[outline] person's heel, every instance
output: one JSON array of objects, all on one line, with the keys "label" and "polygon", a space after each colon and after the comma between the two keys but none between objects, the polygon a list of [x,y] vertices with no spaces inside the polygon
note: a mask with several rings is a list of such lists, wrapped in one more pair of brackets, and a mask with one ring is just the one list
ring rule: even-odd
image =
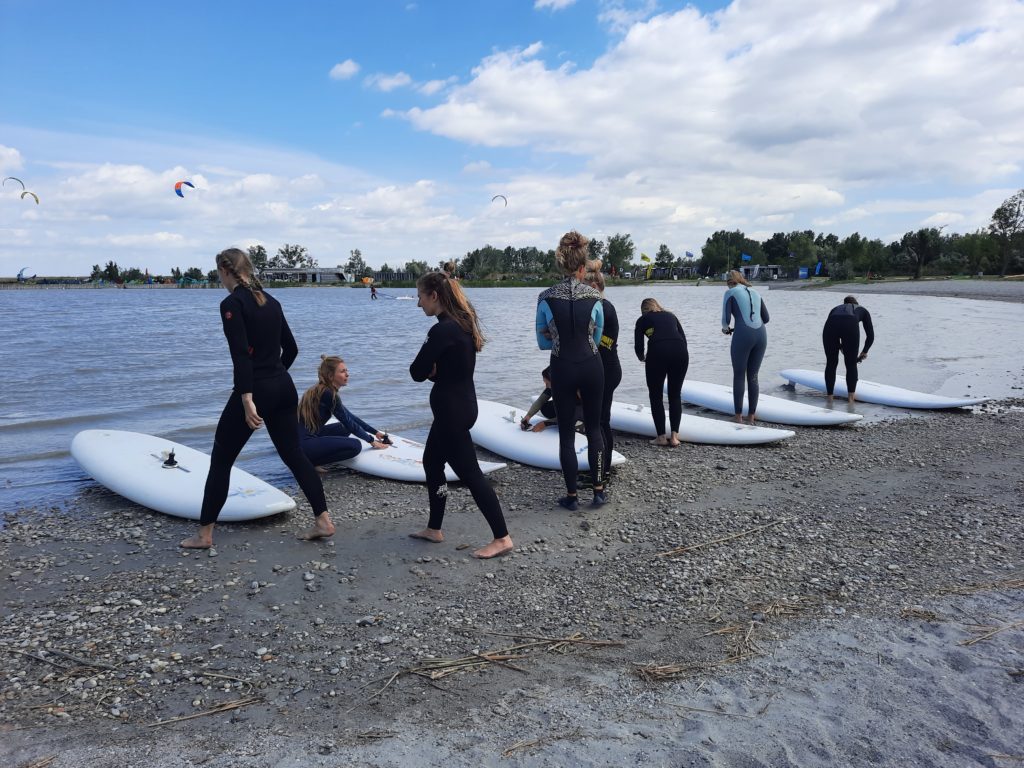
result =
[{"label": "person's heel", "polygon": [[608,494],[606,490],[594,491],[594,496],[590,506],[592,508],[601,507],[609,502]]},{"label": "person's heel", "polygon": [[578,501],[576,496],[567,496],[563,497],[558,500],[559,505],[569,511],[576,511],[578,508]]}]

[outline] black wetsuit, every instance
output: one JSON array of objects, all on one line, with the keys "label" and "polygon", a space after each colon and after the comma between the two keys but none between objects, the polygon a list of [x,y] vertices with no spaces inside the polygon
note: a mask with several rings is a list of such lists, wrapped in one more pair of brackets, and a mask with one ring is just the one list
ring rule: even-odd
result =
[{"label": "black wetsuit", "polygon": [[448,492],[444,467],[447,462],[469,490],[488,523],[495,539],[506,537],[508,533],[497,494],[485,478],[479,466],[470,431],[478,416],[477,401],[473,379],[476,354],[472,337],[447,315],[442,314],[429,332],[427,338],[410,367],[410,374],[415,381],[423,382],[437,366],[430,398],[433,421],[427,438],[423,459],[429,496],[430,513],[428,527],[434,530],[441,530]]},{"label": "black wetsuit", "polygon": [[[321,396],[318,412],[319,430],[311,433],[302,419],[298,420],[298,431],[301,449],[314,465],[321,465],[344,461],[358,455],[362,450],[362,442],[373,444],[377,430],[353,414],[346,408],[333,390],[327,389]],[[326,423],[332,415],[337,419],[337,423]]]},{"label": "black wetsuit", "polygon": [[600,420],[604,451],[603,471],[606,480],[609,474],[613,449],[613,432],[610,425],[611,406],[615,390],[621,382],[622,370],[618,355],[618,347],[619,325],[615,308],[607,299],[602,299],[604,322],[599,352],[604,372],[604,386]]},{"label": "black wetsuit", "polygon": [[265,306],[259,306],[248,289],[238,285],[231,294],[221,302],[220,312],[233,364],[234,389],[222,413],[216,430],[210,468],[206,482],[200,518],[201,526],[215,522],[227,498],[232,465],[253,432],[246,423],[241,394],[252,393],[254,403],[281,458],[297,480],[316,516],[328,510],[321,481],[309,459],[302,453],[295,425],[298,396],[288,369],[297,356],[298,349],[279,303],[267,293]]},{"label": "black wetsuit", "polygon": [[[551,349],[550,372],[556,412],[564,415],[574,411],[578,392],[583,412],[584,427],[588,442],[588,461],[594,486],[601,486],[604,466],[604,447],[600,420],[604,389],[604,370],[598,350],[600,337],[603,332],[603,311],[600,292],[568,276],[539,295],[536,325],[540,347]],[[577,490],[578,460],[576,456],[574,422],[561,417],[558,422],[560,462],[568,494],[575,495]]]},{"label": "black wetsuit", "polygon": [[866,309],[858,305],[845,303],[835,307],[830,311],[822,332],[822,340],[826,358],[826,365],[824,374],[827,393],[833,395],[840,351],[843,355],[846,372],[847,393],[855,393],[858,381],[858,350],[860,337],[859,326],[863,322],[866,337],[862,353],[866,354],[874,342],[874,333],[870,314]]},{"label": "black wetsuit", "polygon": [[[681,391],[688,367],[688,348],[684,331],[676,316],[669,311],[652,311],[642,314],[636,322],[634,334],[635,350],[638,359],[645,363],[645,372],[652,415],[657,435],[666,435],[664,403],[666,382],[669,405],[670,433],[678,433],[682,414]],[[646,355],[644,348],[645,336],[647,340]]]}]

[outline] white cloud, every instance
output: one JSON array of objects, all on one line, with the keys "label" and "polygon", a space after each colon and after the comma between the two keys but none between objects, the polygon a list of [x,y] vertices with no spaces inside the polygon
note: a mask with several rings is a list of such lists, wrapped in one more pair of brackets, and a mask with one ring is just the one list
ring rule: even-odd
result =
[{"label": "white cloud", "polygon": [[333,66],[329,73],[330,79],[341,80],[346,80],[351,78],[360,71],[360,65],[350,58],[346,60]]},{"label": "white cloud", "polygon": [[622,33],[628,30],[634,25],[649,18],[657,9],[657,0],[601,0],[598,19],[616,33]]},{"label": "white cloud", "polygon": [[0,145],[0,172],[7,173],[20,170],[23,166],[23,162],[20,152],[14,148]]},{"label": "white cloud", "polygon": [[393,74],[376,73],[365,78],[364,83],[367,87],[375,88],[383,92],[389,92],[401,87],[409,86],[412,82],[412,78],[406,72],[400,72]]},{"label": "white cloud", "polygon": [[473,174],[486,173],[490,171],[492,166],[488,161],[474,161],[466,164],[462,169],[464,173]]},{"label": "white cloud", "polygon": [[445,79],[434,79],[421,84],[416,88],[419,92],[425,95],[434,95],[459,80],[453,76]]},{"label": "white cloud", "polygon": [[576,3],[576,0],[535,0],[534,4],[534,8],[539,10],[547,8],[556,11],[564,9]]}]

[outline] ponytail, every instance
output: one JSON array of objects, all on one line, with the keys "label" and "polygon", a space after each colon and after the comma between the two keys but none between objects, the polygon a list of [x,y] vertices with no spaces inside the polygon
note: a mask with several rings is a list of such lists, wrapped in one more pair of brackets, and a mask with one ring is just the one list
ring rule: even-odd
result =
[{"label": "ponytail", "polygon": [[229,248],[219,253],[216,258],[217,266],[224,269],[232,275],[240,285],[249,290],[258,306],[264,306],[266,302],[266,297],[263,291],[263,287],[259,280],[255,277],[252,263],[247,253],[237,248]]},{"label": "ponytail", "polygon": [[334,356],[321,355],[321,363],[318,370],[318,382],[304,393],[300,401],[298,409],[298,418],[311,434],[317,434],[323,426],[319,421],[320,403],[324,394],[330,390],[333,394],[331,411],[333,411],[339,395],[333,385],[333,378],[338,366],[344,362],[342,358]]},{"label": "ponytail", "polygon": [[463,291],[457,280],[453,279],[447,272],[435,271],[423,274],[417,281],[417,287],[419,291],[436,293],[443,312],[451,317],[461,329],[472,337],[474,348],[477,352],[481,351],[485,341],[475,310]]}]

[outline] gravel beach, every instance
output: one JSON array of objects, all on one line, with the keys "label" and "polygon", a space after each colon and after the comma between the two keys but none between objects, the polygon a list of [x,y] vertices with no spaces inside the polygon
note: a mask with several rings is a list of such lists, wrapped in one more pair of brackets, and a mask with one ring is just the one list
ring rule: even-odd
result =
[{"label": "gravel beach", "polygon": [[309,520],[308,508],[262,522],[220,527],[212,552],[181,552],[176,545],[194,524],[152,513],[99,489],[76,500],[70,515],[29,509],[7,514],[0,535],[0,656],[0,764],[20,767],[155,766],[663,765],[667,766],[1010,765],[1024,757],[1024,513],[1021,506],[1024,400],[1007,400],[978,407],[829,429],[798,428],[796,438],[752,449],[688,445],[668,450],[622,434],[615,447],[628,457],[611,482],[613,503],[595,512],[566,513],[553,504],[562,489],[559,475],[513,464],[493,476],[517,549],[501,560],[478,562],[467,554],[489,536],[466,490],[453,485],[444,544],[433,545],[405,537],[425,521],[424,489],[336,470],[324,481],[339,533],[332,542],[303,543],[293,537]]},{"label": "gravel beach", "polygon": [[920,295],[1014,302],[1024,302],[1024,280],[1017,277],[1013,279],[980,280],[941,278],[924,279],[915,281],[902,279],[852,283],[831,284],[824,286],[805,281],[782,282],[769,284],[770,290],[820,290],[848,294],[883,294]]}]

